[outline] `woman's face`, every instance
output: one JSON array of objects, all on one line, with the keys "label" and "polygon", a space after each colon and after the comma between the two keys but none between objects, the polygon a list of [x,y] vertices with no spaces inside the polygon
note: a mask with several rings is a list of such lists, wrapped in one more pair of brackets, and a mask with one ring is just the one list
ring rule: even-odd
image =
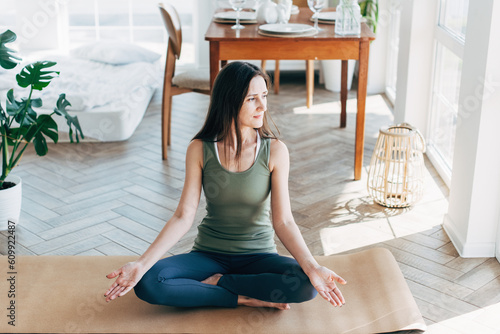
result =
[{"label": "woman's face", "polygon": [[257,74],[250,82],[248,91],[238,116],[238,120],[240,127],[260,128],[263,124],[264,112],[267,111],[267,95],[268,93],[266,83],[263,77]]}]

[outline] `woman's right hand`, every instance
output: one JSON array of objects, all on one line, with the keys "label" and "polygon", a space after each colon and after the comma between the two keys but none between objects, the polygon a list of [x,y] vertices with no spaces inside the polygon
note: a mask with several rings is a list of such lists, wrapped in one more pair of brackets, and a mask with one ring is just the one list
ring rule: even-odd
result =
[{"label": "woman's right hand", "polygon": [[123,266],[119,269],[114,271],[106,276],[108,279],[112,279],[118,277],[116,280],[106,292],[104,295],[106,298],[106,303],[116,298],[124,295],[132,289],[139,281],[145,273],[143,269],[142,265],[137,262],[129,262]]}]

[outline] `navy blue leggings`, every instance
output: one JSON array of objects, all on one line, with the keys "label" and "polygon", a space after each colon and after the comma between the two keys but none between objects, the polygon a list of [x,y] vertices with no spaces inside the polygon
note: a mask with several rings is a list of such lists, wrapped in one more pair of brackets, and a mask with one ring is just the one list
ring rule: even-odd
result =
[{"label": "navy blue leggings", "polygon": [[[267,253],[236,255],[197,251],[193,251],[189,253],[172,256],[160,260],[143,276],[134,289],[137,296],[148,303],[180,307],[214,306],[227,307],[236,307],[238,295],[245,296],[265,301],[281,303],[300,303],[314,298],[317,292],[294,258],[281,256],[275,253]],[[223,274],[216,286],[200,282],[216,273]]]}]

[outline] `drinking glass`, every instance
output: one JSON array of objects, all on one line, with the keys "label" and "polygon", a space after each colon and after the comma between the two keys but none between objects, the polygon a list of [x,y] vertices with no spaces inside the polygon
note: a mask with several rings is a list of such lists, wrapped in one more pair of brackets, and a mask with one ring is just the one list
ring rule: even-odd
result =
[{"label": "drinking glass", "polygon": [[318,27],[318,20],[319,12],[324,8],[326,4],[326,0],[308,0],[307,2],[309,7],[314,13],[313,17],[314,19],[314,28],[318,31],[324,30]]},{"label": "drinking glass", "polygon": [[236,11],[236,24],[230,28],[235,29],[237,30],[246,28],[244,26],[240,24],[240,11],[243,9],[246,2],[246,0],[229,0],[229,3],[233,9],[234,10]]}]

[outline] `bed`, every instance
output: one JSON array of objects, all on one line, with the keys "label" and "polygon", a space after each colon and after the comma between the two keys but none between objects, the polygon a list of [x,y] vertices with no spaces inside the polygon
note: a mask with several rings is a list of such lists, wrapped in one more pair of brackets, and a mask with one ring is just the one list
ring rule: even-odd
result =
[{"label": "bed", "polygon": [[[69,56],[51,55],[42,56],[38,55],[30,56],[22,65],[38,60],[49,60],[57,62],[53,69],[61,72],[59,77],[53,79],[51,83],[41,92],[35,91],[32,97],[41,97],[43,101],[43,107],[35,109],[39,114],[51,112],[60,93],[65,93],[67,99],[72,105],[67,109],[71,115],[77,115],[86,141],[121,141],[130,138],[141,121],[156,89],[162,83],[160,55],[130,44],[111,42],[100,42],[84,46],[72,51]],[[28,93],[16,85],[15,74],[19,72],[22,67],[18,65],[18,71],[0,72],[0,93],[4,101],[7,89],[14,88],[16,98],[26,97]],[[61,140],[65,140],[68,136],[63,134],[67,129],[65,119],[61,117],[53,117],[58,124],[61,135]]]}]

